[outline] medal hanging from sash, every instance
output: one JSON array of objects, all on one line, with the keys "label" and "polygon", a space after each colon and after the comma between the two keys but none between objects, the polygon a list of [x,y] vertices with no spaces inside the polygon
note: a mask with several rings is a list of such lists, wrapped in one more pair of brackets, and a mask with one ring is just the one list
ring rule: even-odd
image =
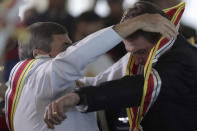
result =
[{"label": "medal hanging from sash", "polygon": [[195,37],[192,37],[187,40],[194,46],[196,44],[195,39]]},{"label": "medal hanging from sash", "polygon": [[[158,58],[164,53],[172,47],[175,40],[168,40],[167,38],[163,37],[160,38],[160,39],[155,46],[154,46],[149,54],[148,58],[144,67],[144,77],[145,79],[144,84],[143,93],[140,106],[138,107],[126,108],[129,119],[129,122],[131,130],[132,131],[138,131],[142,130],[140,124],[143,118],[146,114],[153,103],[154,103],[155,99],[155,98],[152,97],[158,96],[159,92],[160,91],[157,91],[155,92],[156,84],[154,79],[152,73],[154,73],[154,69],[152,69],[152,63],[157,62]],[[178,28],[181,17],[184,11],[185,6],[185,2],[182,2],[176,6],[163,10],[168,16],[172,23]],[[126,73],[128,75],[134,75],[138,74],[139,70],[140,70],[140,66],[135,65],[135,62],[133,58],[133,57],[132,53],[128,62]],[[156,83],[159,84],[161,87],[161,83],[160,82]],[[160,90],[160,88],[156,90]],[[153,94],[154,92],[154,96]]]},{"label": "medal hanging from sash", "polygon": [[23,89],[23,85],[29,71],[34,63],[35,61],[36,63],[36,59],[31,59],[33,60],[27,60],[23,62],[20,65],[15,72],[16,72],[13,77],[13,80],[11,84],[10,83],[10,87],[12,84],[12,90],[8,97],[9,97],[8,102],[8,111],[7,113],[8,117],[8,121],[7,119],[8,126],[10,130],[10,131],[14,131],[14,119],[15,113],[17,106],[18,103],[21,95],[21,93]]}]

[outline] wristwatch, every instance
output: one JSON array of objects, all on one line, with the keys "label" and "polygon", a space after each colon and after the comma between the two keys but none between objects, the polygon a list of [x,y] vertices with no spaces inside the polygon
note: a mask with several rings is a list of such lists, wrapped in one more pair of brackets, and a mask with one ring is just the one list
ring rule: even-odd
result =
[{"label": "wristwatch", "polygon": [[78,95],[80,99],[79,103],[76,105],[76,109],[80,112],[84,112],[84,113],[88,110],[88,106],[86,94],[84,93],[83,92],[80,88],[78,88],[73,92],[77,94],[78,94]]}]

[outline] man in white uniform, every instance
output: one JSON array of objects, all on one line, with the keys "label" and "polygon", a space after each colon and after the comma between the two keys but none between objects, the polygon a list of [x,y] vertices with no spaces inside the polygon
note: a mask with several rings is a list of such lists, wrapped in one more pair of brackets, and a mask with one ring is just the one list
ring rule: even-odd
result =
[{"label": "man in white uniform", "polygon": [[[58,24],[46,22],[36,23],[30,26],[28,30],[30,33],[30,39],[26,41],[20,41],[19,46],[19,53],[21,60],[12,70],[9,80],[9,87],[6,93],[6,115],[7,123],[10,129],[10,130],[21,131],[45,131],[49,130],[43,121],[45,108],[49,103],[66,93],[72,92],[76,86],[75,81],[81,77],[84,69],[87,64],[96,59],[96,57],[106,52],[118,44],[121,40],[139,29],[147,31],[160,32],[169,38],[177,36],[172,32],[176,32],[176,28],[168,20],[161,16],[156,14],[154,15],[145,14],[136,18],[99,31],[85,38],[75,45],[71,45],[71,41],[68,37],[67,32]],[[65,130],[70,131],[98,131],[96,120],[93,113],[84,114],[77,112],[75,108],[68,112],[68,119],[54,129],[57,131],[61,131]],[[171,30],[163,28],[153,28],[157,25],[160,25],[160,27],[171,24]],[[54,127],[48,123],[49,128],[53,128]],[[149,21],[144,21],[149,17]],[[69,45],[70,47],[66,50]]]}]

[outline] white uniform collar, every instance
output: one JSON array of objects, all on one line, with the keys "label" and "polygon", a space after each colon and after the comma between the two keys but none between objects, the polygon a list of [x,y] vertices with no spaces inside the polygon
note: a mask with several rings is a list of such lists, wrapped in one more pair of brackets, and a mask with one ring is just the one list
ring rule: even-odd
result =
[{"label": "white uniform collar", "polygon": [[44,55],[42,54],[37,54],[35,58],[38,59],[46,58],[50,58],[49,54]]}]

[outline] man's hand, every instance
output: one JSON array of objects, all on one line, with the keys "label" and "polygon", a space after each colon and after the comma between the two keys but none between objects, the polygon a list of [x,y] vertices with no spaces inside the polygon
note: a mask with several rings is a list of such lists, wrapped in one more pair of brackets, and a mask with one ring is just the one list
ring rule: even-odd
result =
[{"label": "man's hand", "polygon": [[151,14],[145,13],[147,14],[140,15],[135,17],[131,19],[125,20],[125,21],[121,23],[116,25],[113,27],[116,32],[122,37],[125,38],[130,35],[134,33],[135,31],[140,30],[146,31],[149,32],[155,32],[159,33],[163,35],[169,39],[174,38],[179,34],[178,31],[175,26],[171,21],[164,17],[159,14]]},{"label": "man's hand", "polygon": [[157,32],[163,35],[169,39],[174,38],[178,35],[178,31],[175,26],[171,21],[164,17],[159,14],[144,14],[142,18],[141,16],[142,21],[141,19],[142,25],[143,25],[141,29],[145,31],[152,32]]},{"label": "man's hand", "polygon": [[55,101],[54,101],[47,106],[45,111],[44,120],[48,127],[49,128],[54,129],[54,125],[58,125],[62,123],[61,122],[65,119],[66,119],[65,111],[66,112],[67,112],[69,108],[76,106],[79,102],[80,98],[79,97],[76,93],[68,93],[70,94],[66,94],[66,95],[61,97]]}]

